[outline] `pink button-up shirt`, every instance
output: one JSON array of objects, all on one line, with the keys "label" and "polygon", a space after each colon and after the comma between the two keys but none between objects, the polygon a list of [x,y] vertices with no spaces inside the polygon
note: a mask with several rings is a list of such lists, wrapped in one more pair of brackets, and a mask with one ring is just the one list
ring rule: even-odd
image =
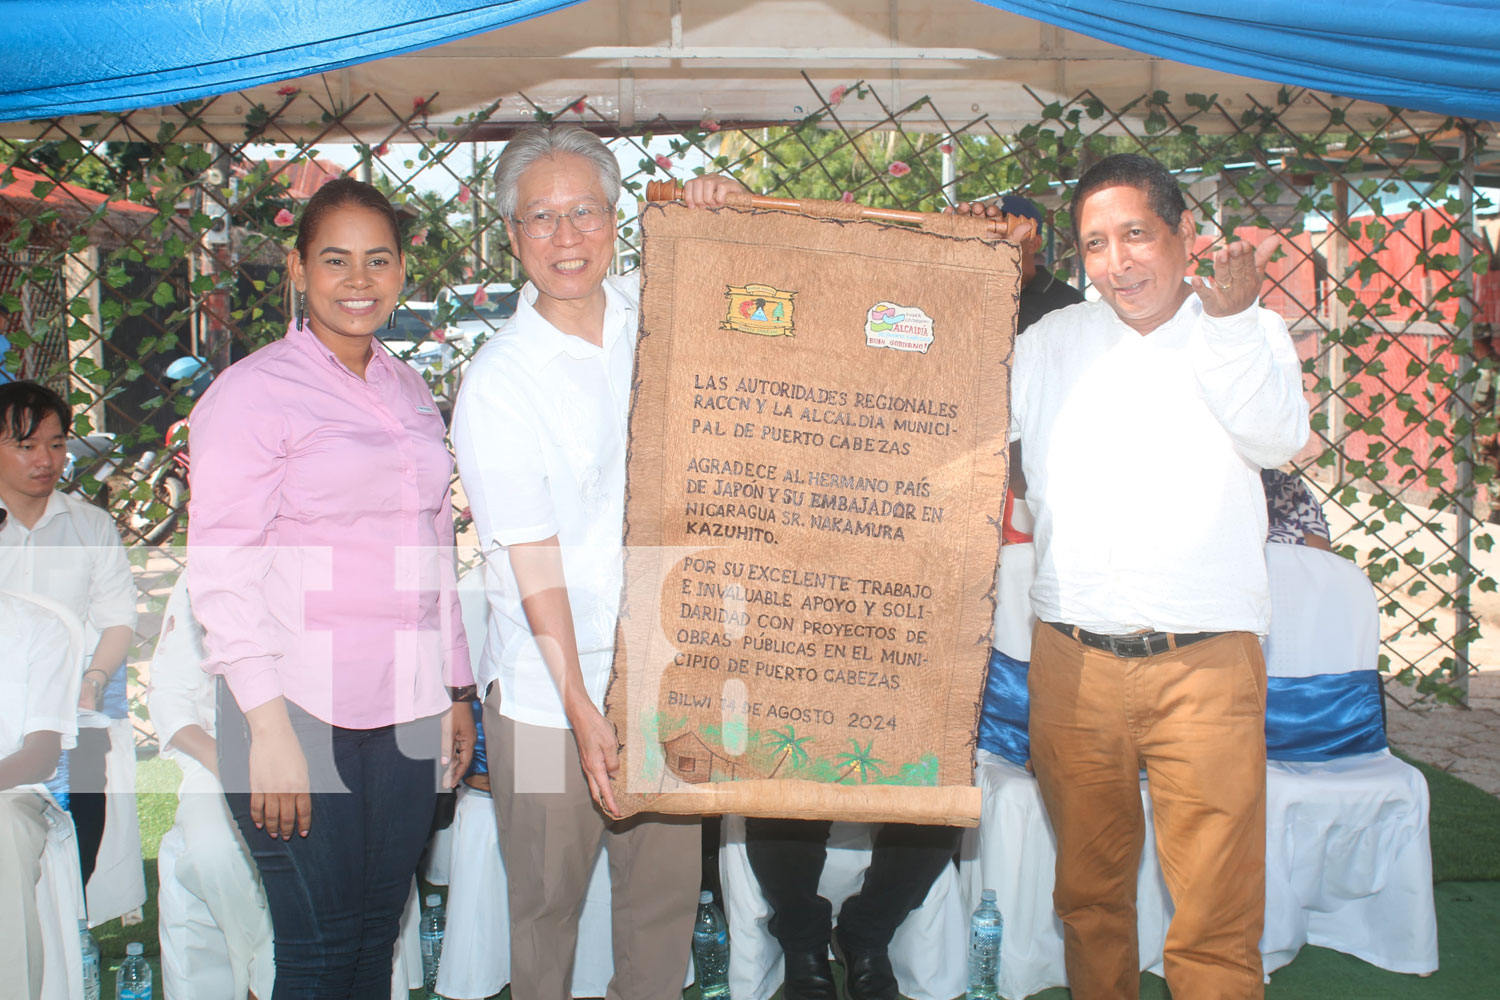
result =
[{"label": "pink button-up shirt", "polygon": [[444,425],[423,378],[377,344],[363,381],[336,359],[308,329],[292,327],[284,339],[263,348],[221,374],[191,413],[192,472],[189,529],[190,593],[197,618],[205,629],[206,671],[223,674],[242,710],[248,711],[280,695],[322,720],[344,728],[367,729],[439,714],[451,704],[443,687],[473,683],[453,575],[454,524],[450,496],[452,459],[443,442]]}]

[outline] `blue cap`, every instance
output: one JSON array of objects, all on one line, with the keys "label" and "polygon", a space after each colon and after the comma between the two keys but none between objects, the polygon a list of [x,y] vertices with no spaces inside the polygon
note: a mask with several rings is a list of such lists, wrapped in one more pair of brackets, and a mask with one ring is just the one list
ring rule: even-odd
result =
[{"label": "blue cap", "polygon": [[1024,197],[1012,194],[1004,196],[1000,202],[1001,211],[1005,214],[1029,218],[1040,224],[1044,221],[1042,212],[1035,203]]}]

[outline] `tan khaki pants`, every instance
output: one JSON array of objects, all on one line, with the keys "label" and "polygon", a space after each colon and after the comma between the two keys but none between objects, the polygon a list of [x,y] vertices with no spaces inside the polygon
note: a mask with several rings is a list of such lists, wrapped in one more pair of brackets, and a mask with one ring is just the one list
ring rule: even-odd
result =
[{"label": "tan khaki pants", "polygon": [[1265,669],[1258,640],[1249,633],[1230,633],[1151,658],[1121,658],[1083,645],[1043,623],[1036,624],[1029,677],[1032,759],[1058,848],[1054,906],[1064,925],[1066,967],[1074,1000],[1135,1000],[1139,987],[1135,892],[1145,824],[1139,797],[1139,767],[1147,771],[1160,862],[1175,908],[1165,944],[1165,974],[1173,995],[1194,1000],[1262,998],[1262,965],[1258,947],[1264,914],[1265,794]]},{"label": "tan khaki pants", "polygon": [[493,799],[509,887],[513,1000],[569,1000],[579,915],[601,839],[606,837],[611,880],[613,973],[607,1000],[661,1000],[680,996],[686,974],[701,877],[701,827],[699,817],[673,817],[645,814],[611,823],[590,799],[572,731],[527,725],[499,715],[486,704],[484,722]]},{"label": "tan khaki pants", "polygon": [[41,859],[46,840],[45,799],[33,791],[0,790],[0,971],[10,982],[9,988],[19,991],[13,995],[36,1000],[42,995],[43,949],[36,903],[37,884],[41,874]]}]

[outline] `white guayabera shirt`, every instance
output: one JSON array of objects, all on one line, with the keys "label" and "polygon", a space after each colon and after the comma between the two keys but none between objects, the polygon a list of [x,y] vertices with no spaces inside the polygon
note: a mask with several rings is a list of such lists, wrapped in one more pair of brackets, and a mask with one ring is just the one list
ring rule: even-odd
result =
[{"label": "white guayabera shirt", "polygon": [[1102,633],[1228,631],[1266,632],[1270,612],[1264,549],[1268,519],[1259,470],[1289,461],[1308,439],[1308,412],[1297,355],[1281,316],[1255,305],[1230,317],[1208,317],[1193,293],[1172,318],[1145,336],[1128,326],[1103,302],[1082,303],[1048,314],[1016,342],[1010,439],[1022,441],[1029,504],[1035,515],[1037,576],[1030,593],[1037,617]]},{"label": "white guayabera shirt", "polygon": [[529,627],[505,546],[558,536],[584,682],[591,699],[601,709],[612,666],[615,627],[619,606],[629,405],[638,319],[639,281],[633,276],[605,278],[606,310],[601,348],[558,330],[535,310],[536,289],[529,283],[522,288],[516,313],[472,359],[464,376],[453,418],[452,435],[460,476],[487,559],[485,578],[490,607],[489,625],[476,678],[481,691],[499,680],[502,715],[530,725],[569,728],[560,697]]}]

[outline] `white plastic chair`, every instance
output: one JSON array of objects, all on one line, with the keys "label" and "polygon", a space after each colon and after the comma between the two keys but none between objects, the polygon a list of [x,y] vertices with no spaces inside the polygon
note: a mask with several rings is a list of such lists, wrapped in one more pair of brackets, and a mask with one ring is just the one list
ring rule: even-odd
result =
[{"label": "white plastic chair", "polygon": [[[948,1000],[965,992],[968,917],[955,868],[948,864],[933,885],[922,904],[908,915],[891,942],[889,953],[902,995],[917,1000]],[[749,864],[745,843],[745,818],[731,815],[723,818],[720,864],[721,883],[730,930],[729,984],[732,995],[740,1000],[766,1000],[781,986],[784,976],[781,947],[767,927],[773,913]],[[871,858],[871,825],[860,823],[834,823],[830,833],[826,861],[818,884],[818,894],[829,900],[836,916],[844,900],[858,891]]]},{"label": "white plastic chair", "polygon": [[1427,974],[1437,969],[1438,957],[1428,821],[1428,789],[1420,772],[1391,755],[1385,747],[1378,676],[1379,630],[1376,598],[1369,581],[1355,565],[1328,552],[1302,546],[1269,543],[1267,553],[1272,602],[1271,630],[1265,646],[1268,672],[1268,755],[1302,759],[1269,760],[1267,782],[1267,901],[1261,948],[1267,973],[1290,962],[1305,943],[1341,951],[1393,972]]}]

